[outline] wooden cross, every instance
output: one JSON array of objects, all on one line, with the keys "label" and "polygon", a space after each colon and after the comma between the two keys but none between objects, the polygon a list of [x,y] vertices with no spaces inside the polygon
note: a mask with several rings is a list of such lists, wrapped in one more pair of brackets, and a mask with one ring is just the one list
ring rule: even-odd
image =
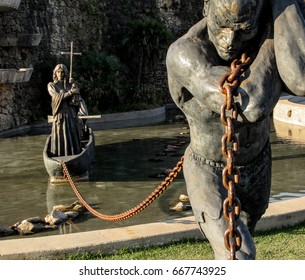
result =
[{"label": "wooden cross", "polygon": [[71,43],[70,52],[60,52],[61,55],[68,55],[66,54],[70,55],[70,74],[69,81],[71,84],[73,80],[72,75],[73,60],[73,56],[76,55],[82,55],[82,53],[76,52],[73,51],[73,41],[71,41]]}]

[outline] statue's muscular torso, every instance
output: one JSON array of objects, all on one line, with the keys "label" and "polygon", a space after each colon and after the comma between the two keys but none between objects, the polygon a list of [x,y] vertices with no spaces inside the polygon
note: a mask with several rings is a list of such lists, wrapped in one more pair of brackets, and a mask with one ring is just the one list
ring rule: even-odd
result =
[{"label": "statue's muscular torso", "polygon": [[[190,127],[191,139],[190,146],[194,153],[204,158],[218,162],[224,160],[221,151],[221,138],[224,133],[224,127],[220,120],[220,108],[224,101],[224,97],[217,88],[219,79],[225,73],[229,72],[230,68],[224,64],[218,57],[212,46],[205,37],[207,36],[205,18],[186,34],[174,43],[169,50],[167,61],[168,65],[168,77],[170,92],[175,102],[186,115]],[[236,165],[245,165],[252,161],[263,149],[269,137],[270,114],[281,92],[281,82],[277,72],[272,46],[272,40],[268,40],[254,61],[252,67],[242,79],[239,94],[235,101],[239,106],[239,117],[235,132],[239,137],[239,151],[236,160]],[[266,60],[266,56],[271,54],[272,57]],[[267,76],[261,76],[264,72],[268,72]]]}]

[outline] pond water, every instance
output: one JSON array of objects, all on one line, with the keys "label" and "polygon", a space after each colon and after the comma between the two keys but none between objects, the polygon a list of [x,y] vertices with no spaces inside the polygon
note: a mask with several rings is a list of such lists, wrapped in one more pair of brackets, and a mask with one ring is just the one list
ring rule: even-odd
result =
[{"label": "pond water", "polygon": [[[188,130],[185,124],[181,123],[141,127],[95,131],[95,157],[88,181],[76,182],[78,188],[85,198],[97,211],[111,215],[121,213],[135,206],[147,197],[162,181],[166,170],[174,167],[184,152],[189,140]],[[37,216],[44,217],[51,211],[53,206],[60,204],[68,205],[75,202],[76,198],[69,184],[51,185],[48,180],[48,176],[43,163],[42,152],[47,135],[35,135],[0,139],[0,225],[10,226],[24,219]],[[287,134],[275,132],[274,126],[272,126],[270,137],[273,155],[273,166],[271,202],[298,197],[305,195],[305,171],[305,142],[290,137],[300,133],[290,129]],[[164,194],[141,213],[127,220],[119,222],[109,222],[101,220],[87,213],[74,224],[59,229],[32,235],[36,236],[51,235],[72,232],[78,232],[127,226],[131,225],[156,222],[192,215],[192,211],[177,212],[169,209],[178,202],[179,195],[187,193],[183,177],[181,173]],[[176,151],[164,153],[164,149],[170,145],[179,146]],[[25,238],[21,236],[10,236],[3,238]]]}]

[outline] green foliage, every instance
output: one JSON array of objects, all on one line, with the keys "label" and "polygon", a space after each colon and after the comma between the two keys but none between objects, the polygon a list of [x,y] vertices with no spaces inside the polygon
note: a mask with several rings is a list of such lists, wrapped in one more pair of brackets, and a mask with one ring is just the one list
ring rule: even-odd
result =
[{"label": "green foliage", "polygon": [[[127,29],[122,38],[122,48],[121,53],[126,65],[125,68],[119,60],[117,56],[104,53],[95,53],[91,52],[85,53],[75,61],[74,73],[78,75],[77,79],[81,87],[82,95],[86,102],[90,113],[95,113],[144,109],[148,109],[160,104],[161,94],[153,85],[145,85],[141,82],[144,71],[151,67],[161,58],[168,46],[171,35],[164,25],[155,19],[146,17],[129,22]],[[126,69],[128,69],[129,74],[127,79]]]},{"label": "green foliage", "polygon": [[122,86],[124,79],[124,68],[116,56],[107,54],[102,52],[101,53],[87,52],[77,59],[74,66],[76,78],[81,88],[81,94],[87,105],[89,112],[93,114],[95,113],[108,112],[113,111],[124,99]]},{"label": "green foliage", "polygon": [[146,84],[141,84],[138,92],[134,87],[130,87],[126,92],[126,95],[124,100],[124,104],[120,104],[122,105],[118,108],[118,110],[123,111],[130,111],[143,110],[152,109],[163,104],[163,99],[164,93],[162,89],[158,88],[154,85]]},{"label": "green foliage", "polygon": [[86,11],[88,15],[96,15],[100,14],[100,10],[98,6],[93,4],[89,1],[88,0],[84,0],[80,2],[80,10],[85,11]]},{"label": "green foliage", "polygon": [[[147,17],[143,17],[129,22],[127,27],[127,31],[123,36],[122,43],[122,47],[126,56],[129,61],[129,66],[134,74],[136,72],[135,79],[136,84],[135,87],[135,93],[139,94],[143,73],[148,68],[153,66],[162,56],[167,48],[172,37],[171,33],[167,29],[161,22],[155,19]],[[139,95],[138,98],[143,99]]]},{"label": "green foliage", "polygon": [[122,45],[127,48],[129,56],[134,58],[135,62],[137,57],[141,54],[145,55],[145,59],[147,59],[147,62],[155,62],[155,60],[159,58],[160,53],[167,48],[170,40],[172,36],[165,26],[159,21],[155,19],[147,17],[142,18],[133,20],[128,23],[127,27],[127,31],[122,41]]},{"label": "green foliage", "polygon": [[[53,70],[56,64],[57,64],[57,60],[56,56],[52,55],[48,56],[46,56],[43,61],[35,66],[35,68],[36,72],[40,74],[40,78],[44,87],[47,83],[53,80]],[[46,88],[45,89],[46,91]]]},{"label": "green foliage", "polygon": [[[53,80],[53,70],[56,64],[57,64],[57,60],[56,56],[52,55],[48,56],[46,56],[42,62],[37,64],[34,69],[35,73],[37,73],[38,76],[40,80],[40,83],[38,84],[41,97],[40,98],[41,108],[43,108],[42,116],[45,117],[48,115],[52,114],[51,105],[51,98],[47,90],[47,84]],[[33,121],[37,120],[37,116],[36,118],[34,115],[29,117],[30,120]]]}]

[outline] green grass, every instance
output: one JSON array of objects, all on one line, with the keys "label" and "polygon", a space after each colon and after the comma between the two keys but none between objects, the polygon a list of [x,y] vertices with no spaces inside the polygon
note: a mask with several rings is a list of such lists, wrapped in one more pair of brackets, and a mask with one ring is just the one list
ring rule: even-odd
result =
[{"label": "green grass", "polygon": [[[112,255],[93,254],[87,253],[82,255],[72,256],[66,259],[73,260],[213,260],[213,254],[212,249],[209,243],[201,240],[183,240],[183,241],[167,245],[159,246],[154,246],[147,248],[130,249],[126,248],[122,249],[117,253]],[[253,238],[256,245],[257,255],[257,260],[305,260],[305,223],[300,224],[300,225],[288,228],[274,230],[267,232],[255,233]]]}]

